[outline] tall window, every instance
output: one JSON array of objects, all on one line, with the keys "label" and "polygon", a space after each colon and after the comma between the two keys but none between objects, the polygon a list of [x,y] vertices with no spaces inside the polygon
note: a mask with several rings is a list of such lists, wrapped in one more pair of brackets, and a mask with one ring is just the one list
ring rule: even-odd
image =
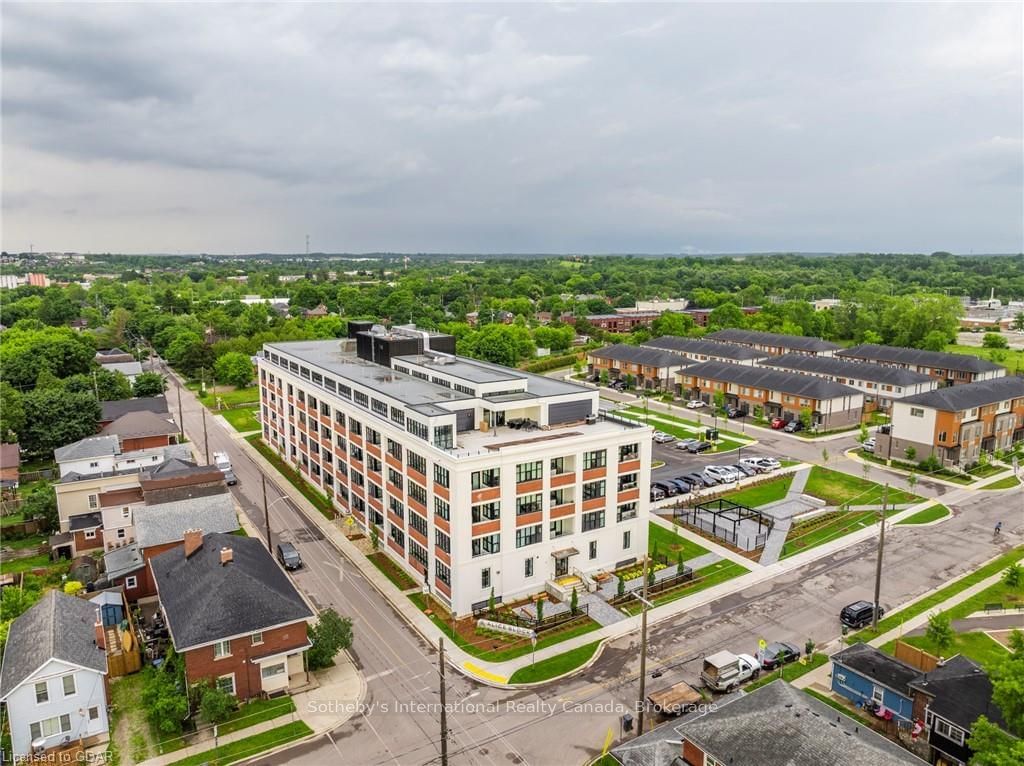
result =
[{"label": "tall window", "polygon": [[586,470],[596,468],[605,467],[607,458],[607,450],[598,450],[584,453],[583,464],[583,469]]},{"label": "tall window", "polygon": [[425,458],[410,450],[406,452],[407,458],[407,464],[409,468],[416,471],[421,474],[426,475],[427,470],[426,469],[427,464]]},{"label": "tall window", "polygon": [[225,640],[214,643],[213,652],[214,659],[218,659],[229,656],[231,655],[230,644],[230,640]]},{"label": "tall window", "polygon": [[527,579],[533,577],[534,573],[534,561],[532,557],[525,559],[524,564],[524,575]]},{"label": "tall window", "polygon": [[435,560],[435,571],[436,579],[449,585],[451,584],[450,568],[439,560]]},{"label": "tall window", "polygon": [[583,484],[582,489],[582,498],[584,501],[598,498],[605,496],[605,480],[600,480]]},{"label": "tall window", "polygon": [[542,542],[542,524],[537,524],[517,529],[516,534],[516,547],[519,548]]},{"label": "tall window", "polygon": [[475,538],[471,541],[472,557],[491,554],[495,554],[500,552],[500,534],[493,534]]},{"label": "tall window", "polygon": [[450,506],[448,502],[439,497],[435,497],[434,503],[436,515],[446,520],[450,520]]},{"label": "tall window", "polygon": [[617,513],[617,521],[620,522],[636,518],[637,514],[637,502],[630,502],[618,506]]},{"label": "tall window", "polygon": [[516,507],[517,515],[521,515],[538,512],[542,510],[542,496],[540,492],[521,496],[516,498]]},{"label": "tall window", "polygon": [[542,471],[543,461],[541,461],[518,464],[516,468],[516,482],[520,483],[537,480],[542,478]]},{"label": "tall window", "polygon": [[434,445],[439,448],[444,449],[452,449],[454,445],[453,432],[453,427],[450,425],[444,425],[442,426],[435,426],[434,431]]},{"label": "tall window", "polygon": [[500,469],[496,468],[492,468],[479,471],[473,472],[471,476],[471,485],[473,490],[478,490],[484,488],[498,487],[500,483]]},{"label": "tall window", "polygon": [[450,553],[451,549],[450,539],[448,535],[439,529],[435,529],[435,545],[446,553]]},{"label": "tall window", "polygon": [[425,441],[428,439],[429,433],[428,427],[424,424],[412,419],[407,419],[406,424],[406,430],[415,436]]},{"label": "tall window", "polygon": [[427,501],[427,496],[426,489],[410,480],[407,489],[409,498],[425,506]]},{"label": "tall window", "polygon": [[560,475],[570,470],[565,457],[551,458],[550,464],[551,474],[554,475]]},{"label": "tall window", "polygon": [[639,443],[632,443],[634,444],[622,445],[619,448],[619,462],[625,462],[635,460],[639,458]]},{"label": "tall window", "polygon": [[637,485],[637,480],[638,474],[634,472],[632,473],[623,474],[618,477],[618,491],[623,491],[635,488]]},{"label": "tall window", "polygon": [[448,489],[450,485],[450,474],[448,469],[440,465],[436,464],[434,466],[434,481],[439,485]]},{"label": "tall window", "polygon": [[485,503],[472,506],[471,513],[471,518],[473,523],[495,520],[500,518],[500,501]]},{"label": "tall window", "polygon": [[390,467],[388,469],[388,478],[389,482],[400,490],[404,487],[404,480],[402,474]]},{"label": "tall window", "polygon": [[605,514],[604,510],[594,511],[595,512],[584,513],[582,517],[582,531],[585,532],[605,527]]},{"label": "tall window", "polygon": [[428,527],[428,523],[426,519],[413,512],[410,511],[409,516],[409,526],[419,532],[425,537],[427,535]]},{"label": "tall window", "polygon": [[388,437],[387,442],[387,452],[393,457],[400,461],[402,460],[403,452],[402,445]]}]

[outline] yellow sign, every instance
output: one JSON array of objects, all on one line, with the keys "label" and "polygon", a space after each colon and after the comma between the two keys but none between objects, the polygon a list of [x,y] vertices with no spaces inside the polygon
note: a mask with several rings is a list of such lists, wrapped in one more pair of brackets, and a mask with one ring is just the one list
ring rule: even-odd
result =
[{"label": "yellow sign", "polygon": [[766,640],[762,638],[763,639],[759,639],[758,644],[759,648],[763,651],[767,648],[767,644]]},{"label": "yellow sign", "polygon": [[350,527],[355,525],[355,521],[354,523],[354,518],[350,516],[348,516],[345,520],[345,524]]},{"label": "yellow sign", "polygon": [[606,735],[602,752],[602,758],[607,754],[614,737],[612,728],[610,726]]}]

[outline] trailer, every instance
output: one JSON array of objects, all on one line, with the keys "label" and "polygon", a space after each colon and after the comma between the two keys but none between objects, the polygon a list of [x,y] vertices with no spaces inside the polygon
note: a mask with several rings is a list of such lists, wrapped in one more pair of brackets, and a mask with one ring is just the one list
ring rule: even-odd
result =
[{"label": "trailer", "polygon": [[648,695],[647,700],[656,711],[666,716],[676,716],[689,711],[694,706],[704,702],[704,696],[686,682],[681,682],[669,687],[663,688]]}]

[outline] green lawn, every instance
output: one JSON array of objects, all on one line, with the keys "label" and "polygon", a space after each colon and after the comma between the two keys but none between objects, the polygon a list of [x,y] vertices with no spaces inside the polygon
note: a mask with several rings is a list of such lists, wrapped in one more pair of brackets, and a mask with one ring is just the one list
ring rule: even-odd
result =
[{"label": "green lawn", "polygon": [[258,410],[247,408],[237,408],[235,409],[221,411],[219,414],[240,433],[244,433],[261,430],[261,426],[259,420],[257,420]]},{"label": "green lawn", "polygon": [[[837,506],[849,503],[853,505],[868,505],[881,504],[884,487],[877,483],[819,466],[814,466],[811,470],[804,493],[824,500],[828,505]],[[888,495],[888,504],[902,504],[920,502],[923,498],[903,491],[890,488]]]},{"label": "green lawn", "polygon": [[[647,420],[652,427],[674,436],[678,439],[697,438],[703,439],[704,427],[697,424],[690,425],[686,422],[666,415],[651,413]],[[726,452],[735,450],[742,446],[746,446],[753,442],[747,441],[738,441],[728,438],[722,438],[728,433],[719,429],[720,437],[716,443],[717,447],[713,452]],[[627,410],[619,410],[616,414],[635,421],[644,422],[645,418],[642,409],[637,412],[635,407]],[[713,454],[712,451],[704,454]]]},{"label": "green lawn", "polygon": [[[655,595],[650,599],[655,606],[659,606],[687,596],[742,575],[748,573],[748,569],[728,559],[724,559],[715,563],[694,571],[694,579],[690,581]],[[620,607],[631,615],[640,614],[643,605],[638,602],[630,602]]]},{"label": "green lawn", "polygon": [[224,408],[234,408],[246,404],[254,404],[260,402],[260,391],[256,386],[228,391],[226,386],[217,386],[216,397],[212,385],[207,385],[207,395],[199,397],[202,404],[212,410],[217,411],[218,405]]},{"label": "green lawn", "polygon": [[952,514],[946,506],[939,504],[935,504],[913,514],[897,523],[899,525],[909,525],[924,524],[944,518]]},{"label": "green lawn", "polygon": [[417,587],[417,584],[408,573],[403,570],[394,562],[389,558],[388,554],[382,551],[378,551],[367,556],[368,560],[378,569],[400,590],[405,591]]},{"label": "green lawn", "polygon": [[9,561],[5,560],[0,564],[0,570],[5,574],[11,574],[29,571],[35,569],[41,569],[56,565],[55,563],[51,561],[48,554],[41,554],[24,558],[14,559]]},{"label": "green lawn", "polygon": [[[996,664],[1009,655],[1009,651],[1001,644],[982,632],[955,633],[954,644],[944,649],[940,649],[924,635],[903,637],[901,641],[937,656],[951,657],[957,654],[961,654],[977,662],[987,669],[991,669]],[[883,651],[891,654],[894,650],[895,640],[882,647]]]},{"label": "green lawn", "polygon": [[805,664],[794,662],[783,666],[778,670],[763,674],[760,678],[744,686],[744,691],[749,692],[780,678],[791,683],[796,679],[829,662],[828,655],[816,652],[811,655],[810,661]]},{"label": "green lawn", "polygon": [[14,550],[22,550],[43,545],[47,541],[45,536],[36,534],[19,538],[4,537],[2,541],[2,546]]},{"label": "green lawn", "polygon": [[26,520],[23,512],[17,512],[0,517],[0,527],[17,524],[18,524]]},{"label": "green lawn", "polygon": [[980,489],[985,490],[996,490],[1013,488],[1019,485],[1020,483],[1019,479],[1015,476],[1011,475],[991,483],[981,486]]},{"label": "green lawn", "polygon": [[[877,632],[868,628],[850,636],[849,642],[861,641],[866,642],[896,627],[905,620],[926,612],[978,582],[1004,570],[1012,563],[1024,559],[1024,545],[1003,555],[974,571],[962,577],[943,588],[917,601],[905,608],[882,619],[879,623]],[[963,602],[970,610],[967,614],[984,608],[985,603],[994,603],[996,599],[987,597],[988,589]],[[996,588],[1009,587],[999,583]],[[963,605],[959,605],[953,609],[957,610]],[[1000,592],[993,592],[993,597]]]},{"label": "green lawn", "polygon": [[175,762],[170,766],[221,766],[252,757],[256,755],[312,734],[310,727],[300,720],[237,741],[208,751],[202,752]]},{"label": "green lawn", "polygon": [[[783,559],[845,536],[876,523],[878,519],[876,511],[837,511],[794,524],[790,529],[780,557]],[[887,518],[898,512],[894,509],[886,510]]]},{"label": "green lawn", "polygon": [[[1020,350],[1001,349],[1002,360],[994,363],[1004,366],[1013,373],[1024,369],[1024,351]],[[945,352],[974,356],[992,361],[992,350],[981,347],[965,346],[951,344],[946,346]]]},{"label": "green lawn", "polygon": [[769,480],[757,485],[725,494],[724,498],[739,504],[754,508],[784,499],[788,492],[792,483],[793,475],[789,474]]},{"label": "green lawn", "polygon": [[658,554],[667,556],[670,563],[675,562],[678,552],[682,552],[684,562],[710,552],[700,545],[670,531],[653,522],[649,522],[648,553],[653,555],[656,545]]},{"label": "green lawn", "polygon": [[266,459],[295,487],[329,520],[334,519],[334,509],[330,500],[323,494],[305,480],[299,472],[286,463],[268,446],[262,441],[260,433],[245,438],[249,443]]},{"label": "green lawn", "polygon": [[508,682],[512,684],[541,682],[562,675],[575,669],[588,662],[597,650],[600,642],[593,642],[515,671]]},{"label": "green lawn", "polygon": [[259,699],[243,704],[224,722],[219,724],[218,733],[222,736],[295,711],[295,705],[292,697],[273,699]]}]

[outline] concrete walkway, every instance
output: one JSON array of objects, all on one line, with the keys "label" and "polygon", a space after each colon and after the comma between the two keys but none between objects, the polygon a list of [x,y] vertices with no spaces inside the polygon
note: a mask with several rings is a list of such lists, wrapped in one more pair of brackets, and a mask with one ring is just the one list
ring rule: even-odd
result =
[{"label": "concrete walkway", "polygon": [[[807,467],[795,472],[785,498],[781,501],[767,505],[761,509],[774,517],[775,522],[769,534],[759,560],[760,564],[766,566],[774,564],[778,562],[783,551],[784,545],[792,525],[793,516],[807,505],[801,499],[812,469]],[[772,513],[773,506],[785,507],[788,512],[783,514]]]},{"label": "concrete walkway", "polygon": [[579,597],[579,603],[587,605],[589,617],[603,626],[609,626],[626,619],[627,615],[621,612],[599,596],[593,593],[586,593]]}]

